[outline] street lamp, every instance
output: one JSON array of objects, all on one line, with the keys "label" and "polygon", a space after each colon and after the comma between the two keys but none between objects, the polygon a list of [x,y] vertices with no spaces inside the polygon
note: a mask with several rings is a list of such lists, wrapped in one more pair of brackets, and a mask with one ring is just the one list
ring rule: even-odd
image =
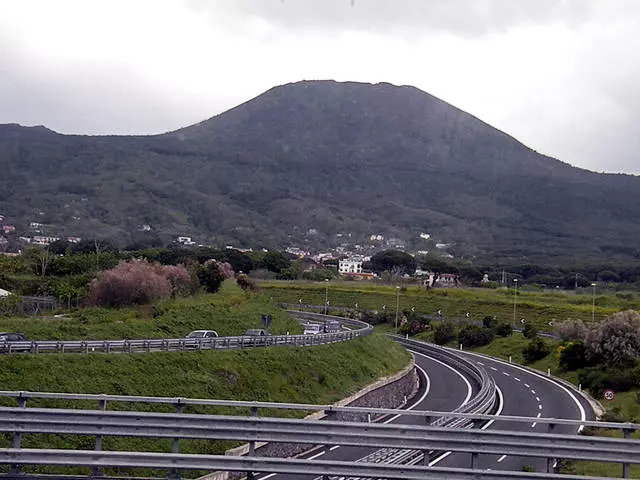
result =
[{"label": "street lamp", "polygon": [[595,283],[591,283],[592,289],[592,323],[596,322],[595,321],[595,297],[596,287],[596,283],[594,282]]},{"label": "street lamp", "polygon": [[513,329],[517,328],[516,327],[516,321],[517,301],[517,293],[518,279],[514,278],[514,300],[513,321]]},{"label": "street lamp", "polygon": [[325,295],[325,310],[324,314],[327,315],[328,313],[328,284],[329,280],[327,277],[325,280],[326,284]]},{"label": "street lamp", "polygon": [[397,335],[398,331],[398,326],[399,306],[399,300],[400,290],[400,286],[396,286],[397,297],[396,302],[395,322],[395,332]]}]

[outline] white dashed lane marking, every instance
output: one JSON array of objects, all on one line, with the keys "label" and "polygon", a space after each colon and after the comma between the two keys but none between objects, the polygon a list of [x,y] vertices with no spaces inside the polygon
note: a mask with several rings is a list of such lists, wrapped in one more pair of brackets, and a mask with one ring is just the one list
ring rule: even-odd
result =
[{"label": "white dashed lane marking", "polygon": [[493,367],[489,367],[492,369],[490,370],[497,371],[497,368]]},{"label": "white dashed lane marking", "polygon": [[519,379],[520,378],[514,377],[514,380],[518,382],[522,381]]},{"label": "white dashed lane marking", "polygon": [[504,374],[502,375],[509,376],[510,376],[510,374],[506,372],[501,372]]},{"label": "white dashed lane marking", "polygon": [[524,383],[524,385],[526,388],[530,388],[530,385],[526,383]]}]

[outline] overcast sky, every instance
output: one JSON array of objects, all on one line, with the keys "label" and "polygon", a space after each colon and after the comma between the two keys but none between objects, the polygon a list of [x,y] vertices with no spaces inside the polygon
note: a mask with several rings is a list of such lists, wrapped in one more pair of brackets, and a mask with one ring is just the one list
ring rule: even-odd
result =
[{"label": "overcast sky", "polygon": [[332,79],[412,85],[433,94],[512,135],[534,149],[580,167],[598,171],[640,173],[640,0],[52,0],[0,0],[0,123],[42,124],[62,133],[118,134],[155,133],[171,130],[206,119],[279,84],[306,79]]}]

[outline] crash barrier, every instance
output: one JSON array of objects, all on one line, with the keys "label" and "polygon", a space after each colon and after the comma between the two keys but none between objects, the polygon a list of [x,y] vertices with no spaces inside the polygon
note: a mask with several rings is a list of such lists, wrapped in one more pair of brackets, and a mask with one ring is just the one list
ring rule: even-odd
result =
[{"label": "crash barrier", "polygon": [[237,349],[258,347],[281,346],[311,346],[346,341],[371,333],[372,327],[368,323],[343,319],[339,317],[334,317],[344,324],[354,325],[357,327],[330,333],[323,333],[315,335],[277,335],[200,338],[113,340],[36,341],[12,342],[0,344],[0,353],[29,353],[33,354],[46,353],[133,353],[152,352]]}]

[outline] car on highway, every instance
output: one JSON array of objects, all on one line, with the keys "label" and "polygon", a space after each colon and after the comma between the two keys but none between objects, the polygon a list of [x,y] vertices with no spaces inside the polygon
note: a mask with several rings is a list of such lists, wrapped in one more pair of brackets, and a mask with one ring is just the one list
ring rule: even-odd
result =
[{"label": "car on highway", "polygon": [[314,335],[318,334],[323,333],[323,329],[322,325],[318,324],[311,323],[303,324],[304,328],[303,334],[306,335]]},{"label": "car on highway", "polygon": [[265,336],[270,335],[263,329],[249,329],[242,335],[245,336]]},{"label": "car on highway", "polygon": [[[24,334],[20,333],[4,332],[0,332],[0,352],[8,352],[11,343],[29,342],[28,338]],[[30,346],[23,348],[18,348],[14,347],[10,350],[15,351],[26,351],[30,350]]]},{"label": "car on highway", "polygon": [[329,320],[323,325],[323,329],[324,333],[335,333],[341,330],[341,325],[339,321],[337,320]]},{"label": "car on highway", "polygon": [[218,335],[216,331],[212,330],[197,330],[189,333],[186,337],[187,338],[193,338],[197,339],[202,338],[213,338],[218,337]]}]

